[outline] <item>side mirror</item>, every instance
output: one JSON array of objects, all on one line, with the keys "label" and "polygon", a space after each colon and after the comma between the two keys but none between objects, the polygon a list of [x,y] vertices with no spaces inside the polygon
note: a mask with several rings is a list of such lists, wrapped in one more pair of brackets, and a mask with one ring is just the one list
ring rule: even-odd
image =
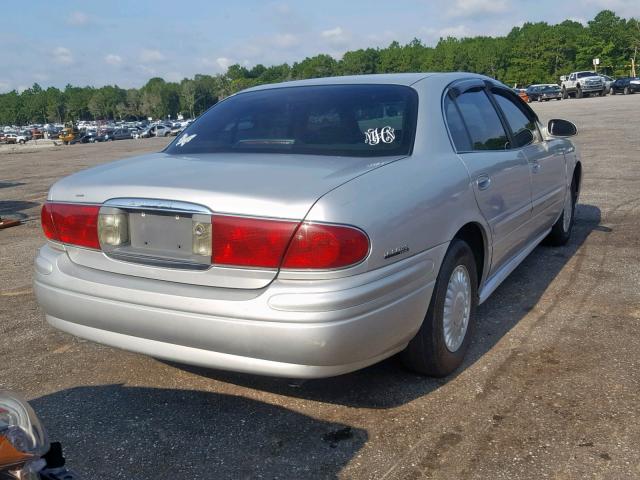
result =
[{"label": "side mirror", "polygon": [[577,127],[573,123],[566,120],[558,119],[551,119],[548,123],[547,131],[550,135],[560,137],[566,137],[573,136],[577,134]]}]

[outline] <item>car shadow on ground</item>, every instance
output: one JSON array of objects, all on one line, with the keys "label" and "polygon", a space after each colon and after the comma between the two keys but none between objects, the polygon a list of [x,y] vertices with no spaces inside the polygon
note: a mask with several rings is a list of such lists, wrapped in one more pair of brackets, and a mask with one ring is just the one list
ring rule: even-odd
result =
[{"label": "car shadow on ground", "polygon": [[462,368],[447,378],[441,379],[422,377],[403,369],[397,356],[357,372],[327,379],[309,380],[302,382],[230,372],[226,372],[172,363],[170,365],[198,375],[225,382],[284,395],[348,406],[370,408],[391,408],[404,404],[427,394],[449,381],[484,355],[528,313],[533,309],[549,285],[586,240],[593,230],[608,231],[608,227],[600,226],[601,212],[597,206],[578,204],[576,212],[576,220],[570,244],[562,247],[538,246],[477,311],[477,321],[473,341]]},{"label": "car shadow on ground", "polygon": [[28,215],[23,212],[33,208],[39,206],[40,204],[35,202],[16,200],[0,200],[0,217],[5,217],[5,216],[21,220],[27,219]]},{"label": "car shadow on ground", "polygon": [[316,419],[282,407],[237,396],[198,391],[129,387],[121,385],[104,385],[73,388],[35,399],[30,402],[43,422],[52,441],[61,441],[67,455],[68,467],[80,474],[80,478],[190,479],[200,478],[337,478],[340,471],[359,451],[368,439],[366,431]]},{"label": "car shadow on ground", "polygon": [[0,189],[5,188],[9,188],[24,185],[24,183],[22,182],[4,181],[0,181]]}]

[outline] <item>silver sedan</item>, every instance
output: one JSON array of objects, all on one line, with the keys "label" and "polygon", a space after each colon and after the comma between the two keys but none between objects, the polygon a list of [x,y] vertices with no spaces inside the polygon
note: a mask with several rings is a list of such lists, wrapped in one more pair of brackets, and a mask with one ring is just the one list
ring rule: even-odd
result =
[{"label": "silver sedan", "polygon": [[476,309],[542,240],[558,246],[569,241],[581,180],[581,164],[569,137],[577,132],[573,123],[553,119],[543,128],[534,112],[506,86],[482,75],[417,73],[316,79],[255,87],[222,100],[191,125],[162,152],[102,165],[64,178],[52,186],[42,212],[42,227],[48,240],[35,261],[35,292],[50,324],[79,337],[165,359],[208,367],[286,377],[327,377],[357,370],[400,352],[406,365],[419,373],[446,376],[460,365],[471,340]]}]

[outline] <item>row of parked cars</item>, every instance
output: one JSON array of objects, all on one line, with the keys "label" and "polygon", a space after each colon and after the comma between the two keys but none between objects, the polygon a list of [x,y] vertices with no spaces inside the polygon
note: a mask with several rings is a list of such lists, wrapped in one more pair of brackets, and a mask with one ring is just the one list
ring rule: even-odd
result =
[{"label": "row of parked cars", "polygon": [[626,77],[615,79],[606,75],[598,74],[595,72],[583,71],[572,73],[566,76],[562,76],[560,85],[556,84],[533,84],[524,89],[515,89],[516,92],[525,102],[557,100],[572,98],[581,98],[592,95],[603,96],[610,94],[623,94],[625,95],[640,92],[640,77]]},{"label": "row of parked cars", "polygon": [[31,140],[44,139],[58,140],[65,144],[92,143],[125,139],[174,136],[180,134],[193,120],[187,120],[178,122],[155,123],[151,124],[144,122],[122,122],[106,124],[100,124],[96,122],[82,122],[73,126],[65,126],[57,124],[33,125],[24,127],[8,126],[0,128],[0,143],[23,144]]},{"label": "row of parked cars", "polygon": [[64,129],[66,130],[60,137],[65,144],[87,143],[91,143],[120,140],[138,138],[163,137],[179,135],[186,127],[191,122],[185,122],[176,124],[158,124],[143,126],[121,126],[117,128],[109,127],[105,127],[96,129],[88,128],[80,130]]}]

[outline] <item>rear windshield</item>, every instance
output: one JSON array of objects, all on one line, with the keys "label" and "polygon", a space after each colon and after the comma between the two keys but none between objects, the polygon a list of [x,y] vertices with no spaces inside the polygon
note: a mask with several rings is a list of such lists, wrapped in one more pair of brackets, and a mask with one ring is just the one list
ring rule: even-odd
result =
[{"label": "rear windshield", "polygon": [[164,152],[172,154],[231,152],[280,153],[371,157],[409,154],[412,148],[416,125],[418,95],[411,87],[392,85],[327,85],[320,86],[288,87],[240,93],[217,104],[206,112],[170,144]]}]

